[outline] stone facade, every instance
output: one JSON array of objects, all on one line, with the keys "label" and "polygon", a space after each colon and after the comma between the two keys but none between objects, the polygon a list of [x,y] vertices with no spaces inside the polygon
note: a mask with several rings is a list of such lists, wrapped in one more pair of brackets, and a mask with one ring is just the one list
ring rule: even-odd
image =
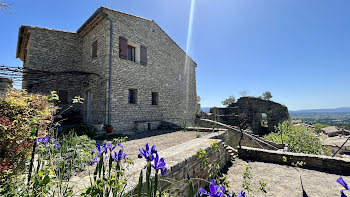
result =
[{"label": "stone facade", "polygon": [[[84,105],[75,109],[76,117],[87,124],[107,124],[109,66],[110,30],[110,22],[104,17],[108,16],[113,22],[112,49],[111,108],[111,122],[116,131],[156,129],[163,121],[173,123],[178,125],[185,121],[193,123],[197,112],[196,75],[196,64],[154,21],[101,7],[94,14],[77,32],[68,32],[35,27],[21,26],[17,56],[24,60],[24,68],[35,69],[48,72],[39,78],[30,73],[24,77],[23,87],[31,92],[47,93],[52,90],[62,90],[67,91],[69,101],[78,94],[86,99]],[[120,58],[120,37],[126,38],[129,44],[135,48],[136,62]],[[147,64],[141,64],[138,56],[140,45],[147,48]],[[130,104],[128,98],[130,88],[136,90],[136,104]],[[158,105],[152,105],[152,92],[158,92]],[[97,41],[97,57],[92,57],[92,45]]]},{"label": "stone facade", "polygon": [[11,79],[4,77],[0,77],[0,97],[1,97],[5,96],[8,88],[12,88],[13,81]]},{"label": "stone facade", "polygon": [[[241,97],[237,102],[232,104],[226,108],[211,108],[210,112],[212,113],[211,119],[216,120],[225,124],[236,126],[239,124],[239,118],[247,120],[246,124],[249,125],[250,129],[256,134],[262,135],[274,131],[274,126],[275,126],[284,121],[290,119],[288,108],[285,106],[275,102],[254,97]],[[263,121],[263,114],[266,114],[266,124],[264,128]]]}]

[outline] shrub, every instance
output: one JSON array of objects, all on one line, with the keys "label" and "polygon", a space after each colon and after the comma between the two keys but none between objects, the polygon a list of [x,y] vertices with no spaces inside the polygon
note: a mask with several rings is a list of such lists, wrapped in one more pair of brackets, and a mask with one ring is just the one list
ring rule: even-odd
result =
[{"label": "shrub", "polygon": [[321,133],[321,129],[328,127],[330,125],[319,124],[321,123],[317,123],[313,125],[315,127],[315,131],[318,133]]},{"label": "shrub", "polygon": [[15,90],[13,89],[8,92],[6,96],[0,99],[0,176],[0,182],[17,173],[16,172],[24,167],[29,156],[32,150],[33,140],[37,131],[37,136],[46,136],[50,131],[50,125],[52,122],[53,116],[57,109],[51,102],[57,96],[53,93],[51,96],[46,96],[35,94],[29,94],[23,90]]},{"label": "shrub", "polygon": [[58,135],[59,137],[65,135],[66,135],[72,132],[79,136],[86,135],[91,138],[94,138],[96,136],[96,132],[95,132],[94,128],[91,127],[86,125],[78,125],[76,126],[62,129],[58,131]]},{"label": "shrub", "polygon": [[294,126],[290,121],[286,121],[282,123],[275,127],[275,132],[269,134],[264,136],[265,139],[275,142],[280,143],[287,143],[288,145],[289,151],[293,152],[311,154],[325,154],[326,152],[322,145],[322,138],[317,135],[313,130],[305,126]]}]

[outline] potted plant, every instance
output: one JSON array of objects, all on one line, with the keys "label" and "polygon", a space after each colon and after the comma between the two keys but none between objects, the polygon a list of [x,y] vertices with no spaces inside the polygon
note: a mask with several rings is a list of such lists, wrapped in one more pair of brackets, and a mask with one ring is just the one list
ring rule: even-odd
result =
[{"label": "potted plant", "polygon": [[107,132],[108,133],[112,133],[113,129],[113,126],[111,125],[106,125],[105,128]]}]

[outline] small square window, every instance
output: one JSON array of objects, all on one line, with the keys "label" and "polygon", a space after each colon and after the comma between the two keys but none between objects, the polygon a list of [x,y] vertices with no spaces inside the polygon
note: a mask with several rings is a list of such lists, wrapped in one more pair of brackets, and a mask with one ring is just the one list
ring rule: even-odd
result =
[{"label": "small square window", "polygon": [[136,58],[135,57],[135,47],[128,45],[127,52],[127,60],[129,60],[135,62]]},{"label": "small square window", "polygon": [[129,89],[128,100],[129,103],[132,104],[136,104],[137,94],[137,90],[135,89]]},{"label": "small square window", "polygon": [[93,42],[92,47],[92,58],[98,57],[97,56],[97,40]]},{"label": "small square window", "polygon": [[158,105],[158,92],[152,92],[152,105]]},{"label": "small square window", "polygon": [[68,92],[65,90],[59,90],[58,93],[60,103],[68,103]]}]

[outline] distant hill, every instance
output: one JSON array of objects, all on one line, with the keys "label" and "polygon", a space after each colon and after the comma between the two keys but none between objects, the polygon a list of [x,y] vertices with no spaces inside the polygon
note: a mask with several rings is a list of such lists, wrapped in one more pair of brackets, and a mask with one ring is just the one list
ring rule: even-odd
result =
[{"label": "distant hill", "polygon": [[301,110],[297,110],[295,111],[289,110],[289,113],[350,113],[350,107],[341,107],[341,108],[325,109],[315,109]]}]

